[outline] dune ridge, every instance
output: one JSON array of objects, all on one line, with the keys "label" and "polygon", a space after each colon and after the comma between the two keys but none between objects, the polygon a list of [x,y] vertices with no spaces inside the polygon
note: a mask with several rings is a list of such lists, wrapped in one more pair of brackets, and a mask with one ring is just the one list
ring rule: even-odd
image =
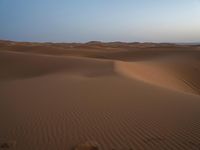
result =
[{"label": "dune ridge", "polygon": [[187,60],[188,64],[176,62],[172,64],[169,63],[171,62],[163,62],[158,60],[158,61],[153,60],[153,61],[128,62],[119,61],[115,61],[115,69],[119,74],[127,76],[131,78],[135,78],[145,82],[148,83],[172,89],[195,94],[200,94],[200,89],[199,85],[200,85],[199,81],[198,76],[200,73],[200,65],[199,61],[194,61],[193,59],[190,63],[189,61],[191,60]]}]

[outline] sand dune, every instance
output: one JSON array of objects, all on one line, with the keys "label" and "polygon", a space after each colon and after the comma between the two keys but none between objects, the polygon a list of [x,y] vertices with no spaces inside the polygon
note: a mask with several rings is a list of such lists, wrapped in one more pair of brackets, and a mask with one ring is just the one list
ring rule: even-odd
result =
[{"label": "sand dune", "polygon": [[[191,46],[191,51],[186,50],[184,46],[182,52],[180,48],[172,47],[172,51],[160,49],[151,43],[151,46],[143,46],[142,50],[128,50],[112,49],[116,43],[111,43],[112,46],[104,45],[108,50],[103,50],[104,55],[98,51],[90,49],[94,55],[85,55],[84,48],[79,50],[83,53],[79,55],[73,54],[68,55],[64,49],[64,54],[42,53],[35,51],[29,52],[18,50],[8,50],[8,44],[4,44],[0,52],[0,144],[3,145],[7,142],[10,147],[19,150],[42,150],[46,149],[51,150],[62,150],[71,149],[75,146],[84,143],[95,143],[99,149],[106,150],[112,149],[121,150],[131,149],[142,150],[178,150],[199,149],[200,133],[200,122],[199,117],[200,109],[200,98],[199,94],[200,78],[199,80],[200,70],[199,51],[195,48]],[[102,43],[91,42],[87,44],[95,46]],[[138,43],[134,46],[142,47]],[[134,47],[133,45],[125,47]]]},{"label": "sand dune", "polygon": [[27,78],[41,76],[47,74],[51,74],[59,72],[65,72],[69,74],[77,74],[77,75],[81,74],[86,76],[90,76],[107,75],[111,74],[113,70],[113,62],[112,62],[108,60],[88,59],[81,57],[59,57],[50,55],[46,55],[30,54],[19,52],[2,51],[1,53],[0,51],[0,56],[1,64],[0,62],[1,69],[0,80],[4,80],[7,78]]},{"label": "sand dune", "polygon": [[199,94],[200,92],[200,82],[199,78],[200,72],[200,63],[199,59],[200,57],[198,58],[194,54],[190,56],[190,55],[186,54],[182,55],[181,54],[177,55],[178,54],[174,55],[166,56],[162,57],[162,56],[152,60],[144,60],[136,62],[130,62],[116,61],[115,64],[115,68],[117,72],[123,75],[133,78],[152,84],[172,89],[177,90]]}]

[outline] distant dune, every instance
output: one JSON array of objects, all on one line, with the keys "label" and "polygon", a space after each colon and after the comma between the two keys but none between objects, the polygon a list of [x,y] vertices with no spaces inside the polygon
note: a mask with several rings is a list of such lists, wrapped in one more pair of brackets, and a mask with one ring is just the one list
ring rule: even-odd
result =
[{"label": "distant dune", "polygon": [[136,150],[191,150],[199,149],[200,133],[200,121],[199,117],[200,109],[200,46],[196,45],[180,45],[164,43],[159,44],[151,43],[130,43],[116,42],[106,43],[95,41],[83,44],[77,43],[35,43],[4,41],[0,41],[0,150],[7,148],[21,150],[70,150],[76,147],[80,149],[94,143],[96,147],[101,150]]}]

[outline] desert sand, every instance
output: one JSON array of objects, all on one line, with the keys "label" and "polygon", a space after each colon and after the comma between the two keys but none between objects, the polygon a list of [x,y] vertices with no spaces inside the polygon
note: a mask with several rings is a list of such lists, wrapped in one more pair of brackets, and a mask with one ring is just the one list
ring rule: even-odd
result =
[{"label": "desert sand", "polygon": [[159,44],[149,43],[124,43],[120,42],[104,43],[93,41],[85,44],[75,43],[35,43],[4,41],[0,41],[0,149],[33,150],[70,150],[83,143],[94,143],[101,150],[196,150],[200,149],[200,46],[196,45],[180,45],[163,43]]}]

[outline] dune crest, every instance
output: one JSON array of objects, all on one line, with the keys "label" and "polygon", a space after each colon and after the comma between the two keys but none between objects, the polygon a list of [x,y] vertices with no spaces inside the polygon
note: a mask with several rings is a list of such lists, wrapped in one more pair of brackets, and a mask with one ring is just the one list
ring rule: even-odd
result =
[{"label": "dune crest", "polygon": [[180,72],[176,71],[178,70],[173,70],[173,68],[167,67],[164,65],[154,62],[131,62],[115,61],[115,68],[116,72],[120,74],[134,79],[143,81],[144,82],[162,87],[185,92],[189,93],[198,94],[200,89],[191,85],[192,83],[196,83],[195,79],[192,78],[188,79],[183,75],[181,76]]}]

